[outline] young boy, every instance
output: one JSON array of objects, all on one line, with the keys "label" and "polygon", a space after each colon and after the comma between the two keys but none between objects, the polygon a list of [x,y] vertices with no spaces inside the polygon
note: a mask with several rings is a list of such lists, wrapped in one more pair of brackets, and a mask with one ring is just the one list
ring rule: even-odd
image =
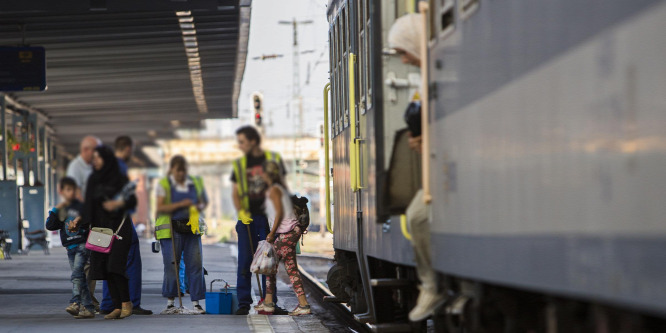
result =
[{"label": "young boy", "polygon": [[89,291],[84,270],[84,266],[89,258],[89,251],[85,247],[88,233],[87,229],[79,228],[73,232],[69,230],[68,225],[74,221],[77,223],[80,218],[80,213],[83,208],[83,204],[76,199],[77,185],[74,179],[69,177],[65,177],[60,181],[59,188],[59,193],[61,197],[61,202],[50,211],[46,223],[46,228],[51,231],[60,230],[60,235],[63,246],[66,247],[70,265],[72,271],[71,280],[73,284],[71,301],[66,311],[77,319],[94,318],[95,316],[91,295]]}]

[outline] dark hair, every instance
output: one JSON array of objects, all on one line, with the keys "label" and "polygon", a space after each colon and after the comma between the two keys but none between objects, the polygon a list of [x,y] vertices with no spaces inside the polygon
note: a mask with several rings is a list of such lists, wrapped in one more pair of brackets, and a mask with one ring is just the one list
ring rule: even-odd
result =
[{"label": "dark hair", "polygon": [[273,183],[281,185],[286,188],[286,185],[282,176],[282,169],[278,163],[271,160],[267,160],[262,164],[263,172],[270,178]]},{"label": "dark hair", "polygon": [[76,190],[78,187],[78,186],[76,182],[73,178],[69,177],[64,177],[60,180],[59,185],[60,190],[63,190],[64,188],[69,186],[72,187]]},{"label": "dark hair", "polygon": [[243,134],[248,141],[255,141],[258,146],[261,144],[261,137],[259,133],[256,128],[252,127],[253,126],[246,125],[236,130],[236,135],[238,135]]},{"label": "dark hair", "polygon": [[132,139],[128,136],[123,135],[125,136],[120,136],[115,139],[115,141],[114,146],[116,151],[122,150],[133,145],[133,143]]},{"label": "dark hair", "polygon": [[184,169],[186,169],[187,165],[187,162],[185,158],[181,155],[175,155],[171,158],[170,162],[170,166],[169,170],[173,170],[176,167]]}]

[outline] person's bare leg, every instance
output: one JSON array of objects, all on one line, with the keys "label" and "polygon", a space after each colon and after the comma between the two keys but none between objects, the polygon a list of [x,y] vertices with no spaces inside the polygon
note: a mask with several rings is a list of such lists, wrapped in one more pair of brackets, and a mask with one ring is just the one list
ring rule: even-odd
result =
[{"label": "person's bare leg", "polygon": [[309,305],[309,304],[307,300],[305,295],[301,295],[299,296],[298,297],[299,305],[301,306],[305,306]]}]

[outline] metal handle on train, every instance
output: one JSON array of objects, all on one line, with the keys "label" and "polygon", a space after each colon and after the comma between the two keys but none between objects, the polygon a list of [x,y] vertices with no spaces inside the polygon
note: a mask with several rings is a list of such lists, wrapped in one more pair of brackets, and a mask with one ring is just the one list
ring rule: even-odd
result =
[{"label": "metal handle on train", "polygon": [[325,175],[326,207],[326,225],[327,229],[330,233],[334,233],[331,226],[330,197],[330,172],[327,171],[330,170],[329,161],[329,129],[328,125],[329,99],[330,86],[331,86],[330,82],[325,85],[323,93],[324,95],[324,149]]},{"label": "metal handle on train", "polygon": [[430,131],[428,123],[429,117],[429,98],[428,55],[428,51],[427,47],[428,39],[429,6],[426,1],[419,1],[419,9],[422,19],[421,52],[421,71],[422,83],[421,88],[422,120],[422,176],[423,198],[425,204],[430,204],[432,198],[430,188]]}]

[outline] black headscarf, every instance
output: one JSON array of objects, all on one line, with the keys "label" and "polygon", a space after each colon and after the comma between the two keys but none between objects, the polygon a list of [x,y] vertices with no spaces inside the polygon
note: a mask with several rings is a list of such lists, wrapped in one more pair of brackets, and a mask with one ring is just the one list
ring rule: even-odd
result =
[{"label": "black headscarf", "polygon": [[95,169],[88,179],[86,191],[84,199],[84,211],[83,213],[84,223],[90,223],[91,218],[93,218],[94,207],[100,204],[98,201],[103,200],[112,200],[115,195],[118,194],[123,187],[128,181],[127,177],[121,173],[117,159],[114,154],[113,150],[104,144],[95,148],[95,152],[103,159],[104,163],[100,170]]}]

